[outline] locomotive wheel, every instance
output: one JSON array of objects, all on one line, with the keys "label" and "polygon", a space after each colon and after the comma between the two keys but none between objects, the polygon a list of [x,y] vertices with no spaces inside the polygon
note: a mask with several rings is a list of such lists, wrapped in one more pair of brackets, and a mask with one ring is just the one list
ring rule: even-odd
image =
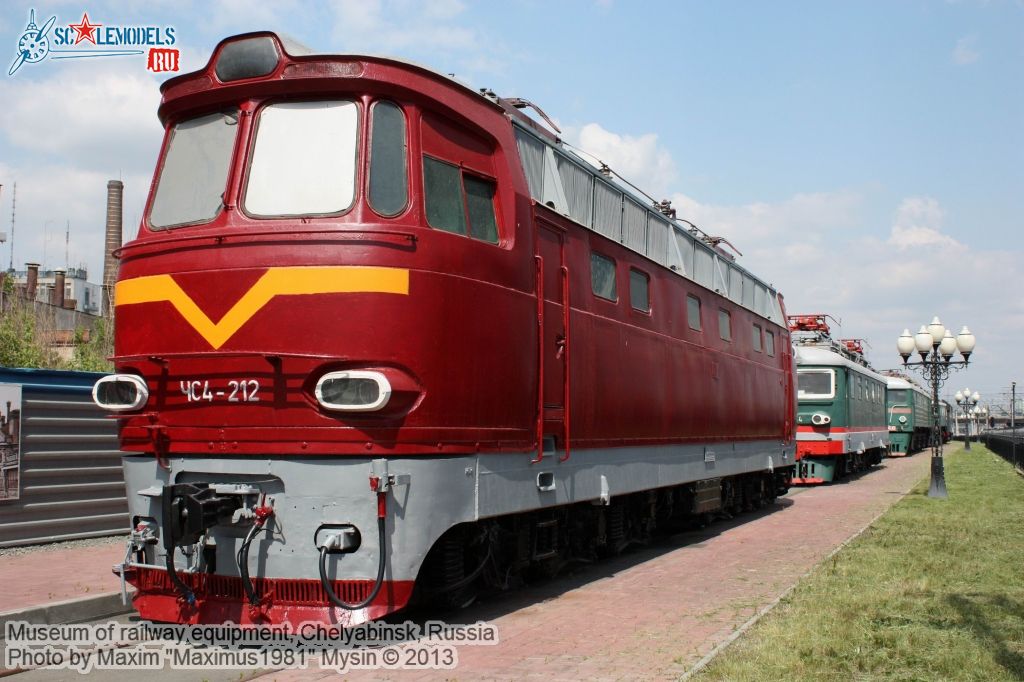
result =
[{"label": "locomotive wheel", "polygon": [[452,529],[441,538],[429,552],[424,564],[424,578],[425,596],[427,600],[444,608],[463,608],[469,606],[476,600],[477,592],[475,581],[467,581],[466,554],[466,539],[460,529]]}]

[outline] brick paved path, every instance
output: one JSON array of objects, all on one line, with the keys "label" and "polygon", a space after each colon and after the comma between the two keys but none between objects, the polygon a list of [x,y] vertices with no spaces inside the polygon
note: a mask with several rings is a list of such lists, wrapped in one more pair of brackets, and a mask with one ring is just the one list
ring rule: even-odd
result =
[{"label": "brick paved path", "polygon": [[[687,533],[621,557],[589,566],[573,575],[498,597],[452,614],[413,614],[422,618],[443,618],[452,622],[488,621],[498,625],[501,641],[498,646],[459,646],[459,668],[447,671],[360,671],[343,679],[562,680],[677,679],[752,616],[786,590],[825,556],[868,524],[928,473],[928,452],[908,458],[891,459],[865,475],[828,487],[793,490],[771,509],[718,523],[699,533]],[[335,673],[312,668],[305,671],[282,671],[260,678],[263,682],[339,678]]]},{"label": "brick paved path", "polygon": [[0,556],[0,584],[2,591],[0,602],[0,612],[14,611],[65,600],[97,596],[120,591],[120,579],[112,574],[112,565],[122,562],[125,552],[125,538],[119,538],[112,540],[98,540],[96,546],[78,546],[70,548],[59,545],[28,548],[23,554]]}]

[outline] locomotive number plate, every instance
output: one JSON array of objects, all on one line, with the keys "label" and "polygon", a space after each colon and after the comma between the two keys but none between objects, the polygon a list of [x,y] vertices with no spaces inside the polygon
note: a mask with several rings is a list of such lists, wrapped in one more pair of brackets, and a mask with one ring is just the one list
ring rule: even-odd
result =
[{"label": "locomotive number plate", "polygon": [[186,380],[180,381],[180,390],[186,397],[188,402],[213,402],[217,401],[234,402],[260,402],[260,384],[258,380],[252,379],[229,380],[225,387],[211,387],[209,380]]}]

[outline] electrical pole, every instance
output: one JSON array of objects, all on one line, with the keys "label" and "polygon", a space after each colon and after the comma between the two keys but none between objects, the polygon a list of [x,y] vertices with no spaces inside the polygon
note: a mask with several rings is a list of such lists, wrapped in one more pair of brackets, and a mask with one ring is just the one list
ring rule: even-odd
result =
[{"label": "electrical pole", "polygon": [[14,248],[15,226],[16,190],[16,180],[13,185],[12,198],[11,220],[10,255],[9,270],[13,273]]},{"label": "electrical pole", "polygon": [[1012,458],[1015,466],[1019,467],[1016,456],[1016,437],[1015,422],[1016,402],[1015,393],[1016,383],[1014,380],[1011,384],[1011,408],[1010,417],[1012,452]]}]

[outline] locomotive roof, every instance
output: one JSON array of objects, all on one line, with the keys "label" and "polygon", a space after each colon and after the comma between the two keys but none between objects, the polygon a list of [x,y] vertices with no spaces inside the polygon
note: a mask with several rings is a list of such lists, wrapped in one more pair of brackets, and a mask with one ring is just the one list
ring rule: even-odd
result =
[{"label": "locomotive roof", "polygon": [[875,371],[871,367],[854,362],[835,351],[830,347],[803,345],[796,345],[796,363],[801,366],[812,366],[845,367],[851,369],[860,374],[868,376],[882,382],[886,382],[892,379]]},{"label": "locomotive roof", "polygon": [[899,376],[886,376],[887,386],[888,389],[911,389],[926,396],[929,395],[921,386],[905,377]]},{"label": "locomotive roof", "polygon": [[[280,72],[281,63],[351,61],[364,60],[397,65],[444,83],[505,114],[516,129],[566,159],[593,179],[595,196],[599,185],[612,189],[622,199],[622,234],[609,236],[602,228],[582,220],[569,209],[560,179],[557,200],[553,203],[534,187],[536,183],[524,163],[531,194],[539,204],[553,206],[566,217],[615,240],[634,251],[712,291],[719,293],[771,322],[786,327],[776,288],[737,263],[735,258],[718,245],[727,239],[710,236],[688,221],[677,218],[669,205],[659,203],[628,181],[593,162],[519,110],[520,104],[534,106],[524,100],[506,100],[486,90],[478,91],[454,77],[413,62],[388,56],[370,55],[319,53],[288,37],[269,31],[260,31],[231,36],[219,41],[204,68],[171,78],[160,85],[164,98],[158,115],[166,123],[167,105],[181,95],[171,92],[178,85],[208,79],[229,84],[259,82]],[[653,229],[665,232],[656,246],[650,234],[636,244],[626,234],[626,209],[639,212],[646,231]],[[681,255],[673,259],[672,252],[679,252],[672,234],[683,235],[692,254],[699,251],[710,256],[711,265],[702,270],[691,255],[689,265],[684,267]],[[221,66],[233,74],[222,78]],[[553,183],[541,181],[542,187],[550,187]],[[274,48],[268,48],[267,37],[273,42]],[[187,85],[181,92],[193,92]]]},{"label": "locomotive roof", "polygon": [[494,106],[502,107],[452,74],[443,73],[414,61],[382,54],[324,52],[315,50],[287,35],[269,31],[256,31],[225,37],[215,46],[206,65],[198,70],[178,75],[163,82],[160,87],[161,93],[178,83],[209,72],[214,65],[226,45],[254,38],[269,37],[275,40],[283,52],[285,57],[292,61],[304,61],[320,59],[335,59],[356,60],[365,59],[381,62],[389,62],[408,67],[445,81]]}]

